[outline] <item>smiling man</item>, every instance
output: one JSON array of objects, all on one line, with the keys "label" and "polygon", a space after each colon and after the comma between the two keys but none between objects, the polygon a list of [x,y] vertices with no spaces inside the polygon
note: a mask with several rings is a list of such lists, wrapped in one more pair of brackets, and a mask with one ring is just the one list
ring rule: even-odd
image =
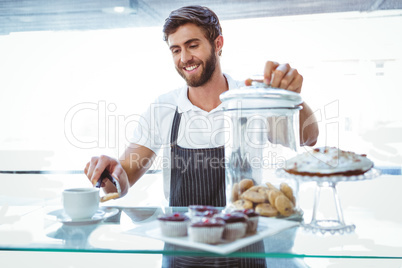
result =
[{"label": "smiling man", "polygon": [[[222,72],[220,61],[224,40],[219,20],[215,13],[206,7],[196,6],[189,6],[173,11],[166,20],[163,28],[164,38],[170,50],[176,70],[185,81],[186,86],[159,96],[144,113],[134,134],[134,142],[128,146],[125,152],[118,160],[108,156],[93,157],[84,169],[87,176],[95,185],[105,168],[121,183],[122,197],[150,167],[159,151],[163,148],[163,177],[165,198],[170,206],[209,205],[221,207],[226,206],[225,186],[224,146],[225,142],[224,133],[225,121],[220,112],[222,108],[219,96],[225,91],[245,86],[245,81],[234,81],[229,75]],[[273,86],[300,93],[303,80],[301,75],[287,64],[280,64],[268,60],[264,70],[264,82]],[[300,115],[300,127],[308,117],[309,125],[301,131],[301,143],[305,145],[314,145],[318,135],[318,129],[312,111],[305,103]],[[218,263],[216,259],[204,260],[207,267],[265,267],[265,259],[224,259]],[[187,266],[200,265],[200,258],[186,258],[182,259],[170,258],[167,266],[176,267],[176,261],[183,261]],[[109,182],[102,184],[105,192],[115,191],[114,186]]]},{"label": "smiling man", "polygon": [[[175,25],[169,24],[166,22],[164,30],[165,34],[165,38],[171,51],[176,69],[186,82],[188,86],[188,97],[192,104],[208,112],[215,108],[220,104],[219,95],[228,89],[226,80],[222,73],[218,54],[220,54],[223,46],[223,39],[222,35],[218,35],[214,38],[210,40],[205,36],[206,34],[204,29],[192,23],[187,23],[175,29]],[[170,20],[175,20],[172,15]],[[169,32],[174,29],[174,32]]]},{"label": "smiling man", "polygon": [[[202,29],[193,24],[185,24],[178,29],[168,37],[167,41],[172,54],[176,69],[186,82],[189,87],[200,87],[207,83],[211,78],[215,71],[217,60],[215,54],[215,44],[210,44],[207,39],[203,35]],[[219,41],[223,43],[222,35]]]},{"label": "smiling man", "polygon": [[[169,92],[157,98],[144,113],[134,134],[133,141],[118,160],[108,156],[93,157],[85,168],[86,175],[95,185],[103,171],[107,169],[120,183],[123,197],[129,189],[151,166],[158,152],[163,148],[163,172],[165,196],[171,206],[186,206],[194,204],[225,206],[225,174],[224,165],[206,165],[213,160],[224,161],[224,120],[221,115],[222,106],[219,97],[222,92],[244,86],[246,82],[233,80],[229,75],[222,72],[220,61],[224,40],[219,20],[215,13],[206,7],[196,6],[187,6],[171,12],[163,27],[164,39],[169,47],[176,70],[186,82],[186,86]],[[279,64],[269,60],[264,67],[264,82],[273,86],[300,93],[302,87],[303,77],[288,64]],[[300,115],[300,126],[303,126],[308,117],[309,125],[300,130],[301,145],[314,145],[318,135],[318,129],[312,110],[304,102]],[[105,192],[115,191],[113,184],[106,181],[103,185]]]}]

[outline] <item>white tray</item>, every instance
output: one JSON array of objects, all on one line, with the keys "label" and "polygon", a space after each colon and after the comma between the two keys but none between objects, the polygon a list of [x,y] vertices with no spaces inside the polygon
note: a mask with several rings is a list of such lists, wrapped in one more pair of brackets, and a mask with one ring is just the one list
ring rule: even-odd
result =
[{"label": "white tray", "polygon": [[130,234],[148,237],[160,240],[176,245],[198,249],[219,254],[228,254],[249,245],[259,241],[266,237],[276,234],[282,231],[295,226],[299,226],[299,222],[277,219],[273,218],[259,217],[259,223],[256,234],[250,235],[232,242],[222,240],[222,243],[214,245],[190,241],[189,237],[167,237],[162,235],[160,230],[159,223],[157,220],[150,222],[145,225],[126,231]]}]

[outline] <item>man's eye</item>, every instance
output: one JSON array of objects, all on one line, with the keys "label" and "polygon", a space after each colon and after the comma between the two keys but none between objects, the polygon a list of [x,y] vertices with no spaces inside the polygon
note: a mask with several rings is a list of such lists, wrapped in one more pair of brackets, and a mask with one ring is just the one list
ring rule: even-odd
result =
[{"label": "man's eye", "polygon": [[191,45],[190,48],[197,48],[199,46],[197,45]]},{"label": "man's eye", "polygon": [[176,54],[180,52],[179,51],[178,49],[174,49],[176,50],[172,50],[172,54]]}]

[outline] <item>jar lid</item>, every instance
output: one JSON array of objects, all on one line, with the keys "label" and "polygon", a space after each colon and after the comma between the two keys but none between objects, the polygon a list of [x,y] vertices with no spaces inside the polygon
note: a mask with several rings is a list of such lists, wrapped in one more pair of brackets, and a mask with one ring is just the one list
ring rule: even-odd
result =
[{"label": "jar lid", "polygon": [[220,100],[222,101],[224,109],[234,109],[267,108],[295,108],[303,102],[300,94],[291,91],[278,88],[268,87],[254,86],[252,85],[226,91],[220,95]]}]

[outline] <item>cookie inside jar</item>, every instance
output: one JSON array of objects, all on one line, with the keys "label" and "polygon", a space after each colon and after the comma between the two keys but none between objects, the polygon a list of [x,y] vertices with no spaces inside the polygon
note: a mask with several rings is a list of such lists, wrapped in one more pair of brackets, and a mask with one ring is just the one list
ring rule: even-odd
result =
[{"label": "cookie inside jar", "polygon": [[259,215],[267,217],[272,217],[285,218],[300,213],[298,206],[297,194],[298,190],[297,182],[288,180],[267,180],[258,184],[252,179],[245,178],[233,184],[231,188],[231,193],[227,209],[254,209]]}]

